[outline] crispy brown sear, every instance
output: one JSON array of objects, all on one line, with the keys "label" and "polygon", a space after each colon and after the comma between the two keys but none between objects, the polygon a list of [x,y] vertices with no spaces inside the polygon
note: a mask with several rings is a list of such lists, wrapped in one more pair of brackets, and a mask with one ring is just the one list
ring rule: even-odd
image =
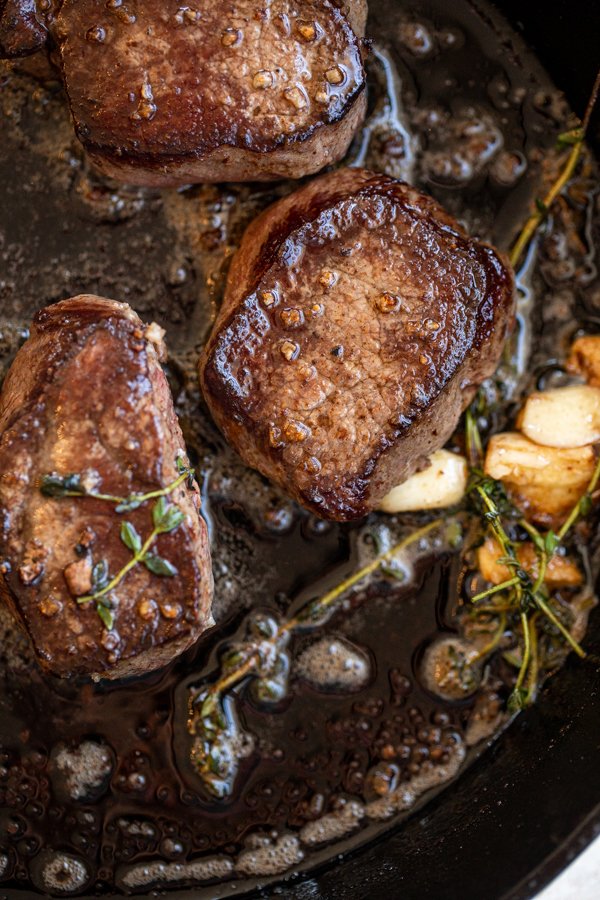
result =
[{"label": "crispy brown sear", "polygon": [[173,0],[128,0],[119,4],[100,0],[63,0],[53,30],[76,131],[93,160],[103,172],[123,181],[152,186],[175,185],[190,182],[298,178],[315,172],[343,156],[364,114],[366,102],[361,42],[366,18],[366,0],[273,0],[267,3],[254,0],[229,0],[183,5]]},{"label": "crispy brown sear", "polygon": [[0,58],[17,58],[37,52],[45,46],[48,36],[46,17],[39,9],[40,4],[34,0],[0,0]]},{"label": "crispy brown sear", "polygon": [[348,168],[323,176],[267,209],[247,230],[230,270],[223,306],[199,366],[204,394],[216,422],[246,462],[280,485],[302,504],[324,518],[350,520],[366,515],[394,485],[399,484],[424,463],[424,458],[446,442],[479,383],[494,372],[513,314],[513,275],[506,261],[492,248],[467,237],[455,221],[431,198],[386,176]]},{"label": "crispy brown sear", "polygon": [[212,576],[206,526],[199,513],[200,501],[197,486],[182,482],[165,500],[179,507],[185,517],[176,529],[160,535],[150,549],[177,569],[171,576],[157,575],[141,564],[135,565],[109,594],[115,625],[109,630],[97,612],[95,601],[80,606],[76,600],[91,593],[93,568],[104,559],[112,577],[133,558],[120,533],[124,520],[130,522],[144,540],[153,530],[152,501],[120,515],[113,503],[91,497],[47,497],[41,490],[44,476],[78,474],[88,490],[125,497],[165,488],[178,478],[177,456],[187,463],[183,439],[160,360],[164,350],[161,329],[154,325],[146,327],[128,305],[84,294],[49,307],[35,315],[30,338],[20,350],[6,378],[0,399],[0,589],[3,597],[27,631],[43,668],[59,676],[98,674],[109,679],[142,674],[162,666],[191,645],[211,623]]}]

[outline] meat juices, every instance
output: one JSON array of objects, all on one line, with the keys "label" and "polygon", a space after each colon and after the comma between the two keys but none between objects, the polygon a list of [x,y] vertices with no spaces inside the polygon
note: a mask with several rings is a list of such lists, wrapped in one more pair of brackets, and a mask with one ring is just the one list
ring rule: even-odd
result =
[{"label": "meat juices", "polygon": [[342,158],[366,110],[366,94],[361,42],[366,18],[366,0],[280,0],[258,5],[255,0],[217,0],[187,7],[171,0],[130,0],[125,4],[110,4],[102,0],[63,0],[52,28],[76,131],[93,161],[107,175],[139,185],[160,186],[223,180],[257,181],[309,175]]},{"label": "meat juices", "polygon": [[106,597],[113,607],[114,624],[111,629],[100,617],[95,602],[77,603],[93,592],[92,569],[103,560],[112,579],[134,556],[120,535],[123,522],[130,522],[144,541],[152,531],[154,499],[120,514],[114,503],[86,496],[48,496],[41,492],[45,476],[79,475],[87,490],[124,497],[164,489],[179,478],[187,459],[168,384],[159,362],[165,350],[160,329],[154,325],[146,327],[128,305],[85,294],[50,306],[35,315],[30,337],[15,358],[0,395],[0,593],[28,633],[43,668],[58,676],[98,674],[108,679],[141,674],[164,665],[192,644],[211,623],[212,578],[206,525],[199,514],[200,498],[196,484],[185,479],[161,501],[171,510],[178,506],[184,518],[176,528],[157,536],[150,550],[176,569],[168,575],[155,573],[141,563],[135,564]]},{"label": "meat juices", "polygon": [[231,265],[223,305],[199,365],[204,395],[216,423],[245,460],[319,516],[344,522],[367,515],[393,486],[402,482],[447,441],[479,384],[495,370],[514,313],[513,274],[506,261],[491,247],[469,238],[458,225],[432,198],[386,176],[353,168],[326,174],[270,207],[249,226]]}]

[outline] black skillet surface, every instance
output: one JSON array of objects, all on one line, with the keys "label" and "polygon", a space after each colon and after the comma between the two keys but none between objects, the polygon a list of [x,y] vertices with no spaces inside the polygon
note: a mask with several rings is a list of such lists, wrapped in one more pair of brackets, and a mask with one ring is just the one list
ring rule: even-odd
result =
[{"label": "black skillet surface", "polygon": [[[301,881],[290,880],[262,894],[300,900],[350,900],[398,898],[417,900],[503,898],[507,900],[529,897],[560,870],[600,829],[600,769],[597,763],[600,740],[600,667],[592,662],[582,665],[571,658],[562,672],[548,683],[535,707],[519,716],[502,738],[451,785],[392,834]],[[600,10],[593,12],[582,2],[545,4],[529,3],[523,6],[512,2],[499,4],[514,24],[523,23],[526,40],[534,47],[558,86],[566,91],[574,109],[580,111],[594,76],[595,39],[600,28]],[[587,647],[600,646],[600,616],[592,616]],[[193,897],[194,891],[168,893],[173,898]],[[22,900],[28,894],[12,892],[6,895]]]},{"label": "black skillet surface", "polygon": [[[308,882],[283,891],[288,900],[356,900],[368,897],[379,900],[522,900],[531,897],[568,865],[600,832],[600,667],[597,662],[580,667],[570,658],[559,677],[548,682],[535,706],[519,716],[500,740],[447,790],[403,826],[401,831]],[[600,6],[576,0],[552,3],[506,0],[495,3],[531,46],[559,88],[564,90],[574,110],[583,110],[599,64]],[[589,646],[600,646],[600,618],[592,617],[588,636]],[[589,138],[597,150],[600,144],[597,114]]]},{"label": "black skillet surface", "polygon": [[[490,750],[395,834],[298,884],[289,884],[273,891],[289,900],[364,900],[523,900],[534,895],[576,857],[600,832],[600,665],[596,662],[581,666],[571,657],[558,677],[549,681],[535,706],[520,715]],[[600,7],[579,1],[554,3],[509,1],[495,4],[518,29],[577,111],[583,110],[598,64],[598,36],[600,32]],[[600,617],[593,615],[588,633],[588,646],[600,646]],[[600,146],[597,118],[589,136],[596,149]]]}]

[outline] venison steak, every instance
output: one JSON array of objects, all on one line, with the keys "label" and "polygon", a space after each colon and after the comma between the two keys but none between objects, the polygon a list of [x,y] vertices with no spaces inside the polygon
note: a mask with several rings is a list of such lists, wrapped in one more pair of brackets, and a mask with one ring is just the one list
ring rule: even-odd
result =
[{"label": "venison steak", "polygon": [[95,163],[105,173],[122,181],[151,186],[230,180],[251,181],[302,177],[342,158],[365,112],[366,98],[361,38],[365,30],[366,0],[270,0],[208,0],[185,6],[174,0],[128,0],[122,3],[108,3],[103,0],[63,0],[52,27],[76,132]]},{"label": "venison steak", "polygon": [[0,58],[16,58],[29,55],[38,51],[45,46],[48,36],[46,16],[40,12],[36,0],[0,0]]},{"label": "venison steak", "polygon": [[343,169],[323,176],[266,209],[248,228],[231,265],[223,305],[199,365],[204,396],[217,424],[248,465],[257,469],[319,516],[342,521],[360,518],[376,507],[386,493],[426,463],[426,456],[446,443],[479,384],[494,372],[514,314],[513,275],[508,263],[491,247],[472,239],[432,198],[390,177],[357,169]]},{"label": "venison steak", "polygon": [[[206,525],[200,515],[200,496],[195,482],[187,477],[161,500],[155,497],[120,513],[114,502],[89,496],[71,496],[68,489],[125,497],[163,490],[179,479],[188,461],[168,384],[159,362],[165,351],[159,326],[145,326],[129,305],[85,294],[53,305],[36,314],[29,338],[18,353],[4,383],[0,399],[0,594],[27,631],[42,667],[57,676],[92,675],[110,678],[141,674],[160,667],[188,648],[211,623],[212,578]],[[179,525],[158,534],[149,548],[148,564],[137,562],[109,592],[92,601],[80,602],[111,581],[133,558],[133,547],[149,538],[160,510],[165,518],[178,509]],[[130,538],[121,534],[126,521]]]}]

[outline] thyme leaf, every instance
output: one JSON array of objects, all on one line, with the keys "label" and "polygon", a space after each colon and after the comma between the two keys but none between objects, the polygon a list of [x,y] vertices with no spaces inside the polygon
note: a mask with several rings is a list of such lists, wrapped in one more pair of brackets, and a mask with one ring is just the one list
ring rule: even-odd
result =
[{"label": "thyme leaf", "polygon": [[566,147],[575,145],[582,142],[585,136],[584,131],[582,127],[577,127],[558,134],[557,141],[557,145],[560,147]]},{"label": "thyme leaf", "polygon": [[175,576],[178,572],[177,568],[169,561],[155,554],[146,554],[142,561],[146,568],[155,575],[170,577]]},{"label": "thyme leaf", "polygon": [[[550,558],[553,555],[559,544],[559,539],[557,535],[551,530],[549,530],[546,535],[543,548]],[[540,549],[539,544],[537,544],[539,550]]]},{"label": "thyme leaf", "polygon": [[109,577],[108,560],[102,559],[92,567],[92,587],[95,592],[99,591],[108,583]]},{"label": "thyme leaf", "polygon": [[40,486],[40,490],[43,495],[54,498],[59,498],[67,496],[85,496],[85,490],[81,483],[81,476],[78,474],[71,474],[64,476],[60,476],[56,474],[47,474],[42,477]]},{"label": "thyme leaf", "polygon": [[164,496],[161,496],[154,505],[152,511],[152,517],[155,530],[157,534],[165,533],[173,531],[184,519],[184,515],[181,509],[177,505],[169,504]]},{"label": "thyme leaf", "polygon": [[527,692],[522,688],[514,688],[509,697],[507,703],[507,708],[510,713],[515,713],[525,708],[527,704]]},{"label": "thyme leaf", "polygon": [[382,573],[388,577],[400,582],[404,582],[406,579],[406,573],[403,569],[396,565],[389,563],[385,563],[380,567]]},{"label": "thyme leaf", "polygon": [[97,612],[106,629],[110,631],[114,625],[114,616],[112,610],[111,610],[103,604],[98,603],[96,609]]},{"label": "thyme leaf", "polygon": [[133,525],[129,521],[124,521],[121,526],[120,537],[126,547],[136,553],[140,552],[142,545],[142,540],[139,534]]}]

